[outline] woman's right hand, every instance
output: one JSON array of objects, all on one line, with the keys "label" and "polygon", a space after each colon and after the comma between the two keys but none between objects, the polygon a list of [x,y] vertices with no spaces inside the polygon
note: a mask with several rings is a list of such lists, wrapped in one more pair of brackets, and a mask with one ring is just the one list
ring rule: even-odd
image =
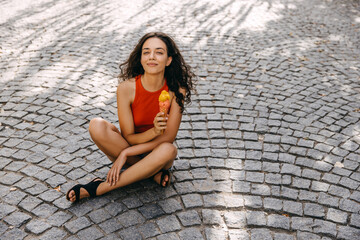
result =
[{"label": "woman's right hand", "polygon": [[165,130],[167,126],[167,122],[168,118],[166,114],[162,112],[159,112],[155,117],[153,122],[154,124],[154,130],[156,134],[157,135],[161,135]]},{"label": "woman's right hand", "polygon": [[123,166],[126,161],[126,157],[127,158],[125,154],[122,153],[125,151],[123,151],[116,160],[113,164],[112,168],[108,171],[106,182],[111,186],[113,186],[118,182],[120,174],[120,172]]}]

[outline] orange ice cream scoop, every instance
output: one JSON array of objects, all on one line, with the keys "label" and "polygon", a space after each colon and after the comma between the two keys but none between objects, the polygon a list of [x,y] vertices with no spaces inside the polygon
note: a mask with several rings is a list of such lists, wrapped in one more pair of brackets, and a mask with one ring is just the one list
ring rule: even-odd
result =
[{"label": "orange ice cream scoop", "polygon": [[169,93],[165,90],[163,90],[160,95],[159,98],[159,110],[164,113],[167,114],[170,106],[170,97]]}]

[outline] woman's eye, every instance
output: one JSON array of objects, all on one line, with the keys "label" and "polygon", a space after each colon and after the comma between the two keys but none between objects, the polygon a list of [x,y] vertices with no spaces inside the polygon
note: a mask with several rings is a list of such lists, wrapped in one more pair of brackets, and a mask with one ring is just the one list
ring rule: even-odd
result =
[{"label": "woman's eye", "polygon": [[149,52],[143,52],[144,55],[149,54]]},{"label": "woman's eye", "polygon": [[163,55],[163,52],[157,52],[157,54],[162,55]]}]

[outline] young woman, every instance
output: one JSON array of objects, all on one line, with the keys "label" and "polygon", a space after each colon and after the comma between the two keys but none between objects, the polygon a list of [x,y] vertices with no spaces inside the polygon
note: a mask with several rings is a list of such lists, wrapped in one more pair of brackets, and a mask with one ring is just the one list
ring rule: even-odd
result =
[{"label": "young woman", "polygon": [[[117,103],[120,131],[112,124],[103,119],[97,118],[91,120],[89,126],[90,135],[97,146],[106,154],[113,164],[107,175],[106,181],[97,178],[85,185],[78,184],[67,192],[66,197],[70,202],[76,202],[85,197],[101,195],[117,188],[122,187],[146,178],[152,177],[160,186],[165,187],[169,185],[171,177],[169,170],[177,154],[177,149],[173,144],[179,128],[185,103],[189,103],[192,89],[194,75],[184,60],[178,48],[172,38],[162,32],[155,32],[144,35],[140,40],[126,62],[120,65],[121,73],[118,78],[127,80],[120,83],[117,88]],[[159,111],[158,99],[160,94],[163,90],[168,91],[170,96],[170,109],[168,114]],[[119,171],[126,166],[125,171]]]}]

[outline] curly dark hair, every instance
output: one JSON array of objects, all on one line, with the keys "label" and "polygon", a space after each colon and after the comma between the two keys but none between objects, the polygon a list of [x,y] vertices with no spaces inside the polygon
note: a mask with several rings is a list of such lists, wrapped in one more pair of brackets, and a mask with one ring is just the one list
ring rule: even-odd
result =
[{"label": "curly dark hair", "polygon": [[[184,110],[184,103],[191,103],[191,92],[194,88],[193,79],[196,75],[191,71],[191,67],[187,64],[185,62],[175,42],[171,37],[164,33],[160,32],[152,32],[144,35],[139,41],[132,52],[127,60],[119,66],[121,72],[117,78],[125,80],[128,79],[133,78],[141,74],[144,74],[144,70],[141,64],[142,47],[147,39],[155,37],[160,39],[166,44],[168,57],[172,57],[172,61],[170,65],[165,68],[165,77],[170,91],[174,92],[176,97],[176,101],[179,105],[182,113]],[[178,90],[183,87],[186,91],[185,96]]]}]

